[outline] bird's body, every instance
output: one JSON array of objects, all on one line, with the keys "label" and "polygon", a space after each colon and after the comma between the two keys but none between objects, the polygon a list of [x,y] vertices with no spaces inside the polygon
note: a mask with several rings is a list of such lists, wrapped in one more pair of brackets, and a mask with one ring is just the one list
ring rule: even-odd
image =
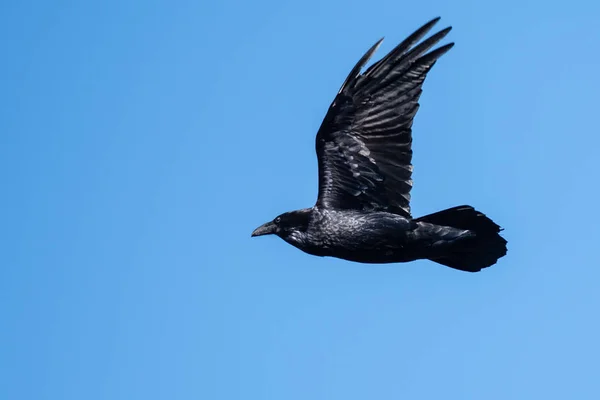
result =
[{"label": "bird's body", "polygon": [[460,270],[475,272],[493,264],[506,253],[506,241],[499,235],[500,227],[484,215],[469,206],[456,207],[415,219],[410,212],[410,191],[412,187],[412,123],[419,106],[418,101],[426,75],[439,57],[452,48],[452,43],[427,52],[451,30],[446,28],[413,47],[437,21],[438,17],[417,30],[381,60],[374,64],[361,74],[361,70],[380,44],[381,39],[362,57],[343,84],[331,106],[317,134],[316,147],[319,165],[319,196],[314,207],[285,213],[254,231],[253,236],[276,234],[289,243],[307,253],[318,256],[328,256],[364,263],[392,263],[426,259]]},{"label": "bird's body", "polygon": [[358,262],[394,262],[405,261],[406,255],[401,251],[412,240],[411,231],[414,227],[415,223],[401,216],[386,212],[363,212],[355,210],[347,210],[321,209],[314,207],[306,211],[308,219],[307,229],[303,231],[296,231],[283,239],[289,243],[310,254],[318,256],[332,256]]}]

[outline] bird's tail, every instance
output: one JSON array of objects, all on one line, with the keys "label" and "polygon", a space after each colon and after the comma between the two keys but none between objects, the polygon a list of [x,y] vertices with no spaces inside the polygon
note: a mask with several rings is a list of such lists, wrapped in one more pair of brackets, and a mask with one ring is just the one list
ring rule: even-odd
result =
[{"label": "bird's tail", "polygon": [[475,234],[455,241],[440,255],[429,259],[435,262],[461,271],[475,272],[495,264],[499,258],[503,257],[507,252],[507,241],[498,234],[502,229],[489,218],[482,213],[477,211],[472,207],[463,205],[445,210],[416,219],[419,221],[471,231]]}]

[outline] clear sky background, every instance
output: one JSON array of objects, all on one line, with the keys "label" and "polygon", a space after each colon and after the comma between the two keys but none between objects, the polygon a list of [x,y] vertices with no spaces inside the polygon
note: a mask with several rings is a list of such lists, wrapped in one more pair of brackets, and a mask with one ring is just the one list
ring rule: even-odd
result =
[{"label": "clear sky background", "polygon": [[[318,400],[325,399],[600,399],[600,302],[598,122],[600,61],[597,1],[324,1],[92,1],[4,1],[0,7],[0,213],[0,398],[41,400],[230,399]],[[317,191],[317,166],[314,151],[314,136],[335,93],[357,59],[381,36],[386,37],[377,59],[424,22],[440,14],[439,28],[454,26],[447,40],[457,44],[429,74],[414,127],[414,216],[462,204],[472,204],[504,226],[510,253],[495,266],[477,274],[461,273],[430,262],[376,266],[308,256],[274,237],[250,239],[251,230],[282,212],[313,205]]]}]

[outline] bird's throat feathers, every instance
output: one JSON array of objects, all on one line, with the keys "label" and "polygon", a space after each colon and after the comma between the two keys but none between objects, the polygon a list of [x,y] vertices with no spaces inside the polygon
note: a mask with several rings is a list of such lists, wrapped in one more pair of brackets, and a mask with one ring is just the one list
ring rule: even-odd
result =
[{"label": "bird's throat feathers", "polygon": [[307,234],[311,220],[312,212],[311,214],[312,209],[308,208],[285,213],[286,214],[281,215],[280,230],[278,234],[280,237],[289,243],[297,247],[302,246],[303,242],[307,239]]}]

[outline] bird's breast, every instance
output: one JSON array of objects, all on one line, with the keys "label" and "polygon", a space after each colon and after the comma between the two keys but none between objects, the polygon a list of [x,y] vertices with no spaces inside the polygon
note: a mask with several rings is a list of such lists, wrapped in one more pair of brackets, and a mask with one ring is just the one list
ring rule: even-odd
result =
[{"label": "bird's breast", "polygon": [[333,252],[338,250],[353,251],[379,250],[384,251],[401,247],[406,240],[410,224],[408,220],[398,215],[381,212],[332,211],[331,211],[323,213],[321,217],[314,221],[308,229],[314,234],[317,241],[321,242],[323,247]]}]

